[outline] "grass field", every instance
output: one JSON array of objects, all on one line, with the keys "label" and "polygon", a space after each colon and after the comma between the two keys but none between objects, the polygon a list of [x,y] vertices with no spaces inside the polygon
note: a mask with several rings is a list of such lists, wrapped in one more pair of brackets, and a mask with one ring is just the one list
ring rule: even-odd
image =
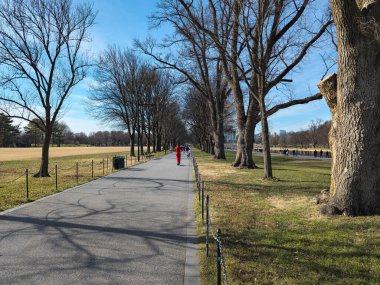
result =
[{"label": "grass field", "polygon": [[[109,153],[124,152],[128,152],[130,148],[125,146],[121,147],[51,147],[49,152],[51,158],[79,155],[100,154]],[[24,160],[33,159],[37,159],[41,157],[42,150],[39,146],[35,148],[0,148],[0,161]]]},{"label": "grass field", "polygon": [[[274,175],[280,180],[276,181],[262,180],[263,170],[240,170],[230,167],[234,153],[227,152],[227,161],[217,161],[207,154],[195,151],[201,173],[206,186],[206,194],[210,196],[211,215],[215,230],[219,226],[223,234],[224,252],[230,284],[380,284],[380,217],[360,217],[352,218],[340,216],[328,217],[319,215],[319,206],[309,201],[323,189],[329,187],[330,175],[330,161],[298,160],[281,156],[273,157]],[[200,252],[202,284],[216,284],[215,247],[211,248],[211,257],[205,258],[205,249],[204,228],[201,221],[200,207],[196,199],[198,233],[201,237]],[[262,157],[256,155],[255,160],[260,168],[262,166]]]},{"label": "grass field", "polygon": [[[121,151],[116,152],[114,148],[94,148],[94,150],[99,152],[103,149],[104,153],[86,154],[71,156],[50,158],[50,173],[51,177],[45,178],[35,178],[31,176],[39,171],[40,159],[4,161],[0,161],[0,211],[4,210],[59,192],[63,190],[77,185],[82,184],[112,172],[112,157],[116,155],[128,156],[127,167],[138,163],[135,159],[130,157],[128,153],[123,151],[127,148],[123,147]],[[26,169],[28,169],[29,175],[28,181],[29,183],[29,200],[27,200],[26,193]],[[57,165],[58,171],[58,188],[55,187],[55,165]],[[94,162],[94,172],[92,177],[92,159]],[[76,163],[78,163],[78,182],[76,172]],[[80,153],[80,148],[76,148],[75,153]],[[158,153],[154,156],[160,156],[164,153]],[[73,153],[69,149],[66,153]],[[86,148],[81,153],[85,153]],[[111,149],[115,152],[111,152],[110,152]]]}]

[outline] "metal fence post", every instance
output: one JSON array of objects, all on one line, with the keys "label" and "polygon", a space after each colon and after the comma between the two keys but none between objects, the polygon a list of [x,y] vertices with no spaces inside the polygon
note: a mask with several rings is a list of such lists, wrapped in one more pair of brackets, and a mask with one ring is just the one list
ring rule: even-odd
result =
[{"label": "metal fence post", "polygon": [[208,258],[209,254],[209,195],[207,195],[206,198],[206,255]]},{"label": "metal fence post", "polygon": [[222,230],[218,229],[217,236],[217,269],[217,285],[221,285],[221,250],[220,246],[221,236],[221,231]]},{"label": "metal fence post", "polygon": [[76,176],[77,184],[79,184],[79,164],[80,163],[76,162]]},{"label": "metal fence post", "polygon": [[200,203],[201,196],[200,194],[201,188],[201,176],[199,173],[198,178],[198,186],[197,184],[198,190],[198,199]]},{"label": "metal fence post", "polygon": [[202,182],[202,190],[201,199],[202,215],[202,224],[204,224],[204,182]]},{"label": "metal fence post", "polygon": [[29,187],[28,174],[28,170],[27,168],[25,173],[26,175],[26,197],[28,201],[29,198]]},{"label": "metal fence post", "polygon": [[104,164],[105,161],[103,157],[102,161],[103,171],[103,177],[105,173],[105,164],[104,166],[105,162]]},{"label": "metal fence post", "polygon": [[55,168],[55,189],[58,190],[58,167],[56,163]]},{"label": "metal fence post", "polygon": [[109,165],[109,157],[107,155],[107,162],[106,160],[107,166],[107,171],[108,173]]},{"label": "metal fence post", "polygon": [[127,168],[128,167],[128,163],[127,154],[125,157],[125,167]]},{"label": "metal fence post", "polygon": [[92,159],[92,165],[91,163],[92,167],[92,179],[94,176],[94,162]]}]

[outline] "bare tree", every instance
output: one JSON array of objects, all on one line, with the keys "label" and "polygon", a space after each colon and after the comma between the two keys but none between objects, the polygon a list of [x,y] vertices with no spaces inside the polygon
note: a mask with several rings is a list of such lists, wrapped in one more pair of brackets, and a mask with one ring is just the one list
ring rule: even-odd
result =
[{"label": "bare tree", "polygon": [[168,103],[165,112],[165,116],[162,123],[162,134],[165,147],[166,149],[170,145],[174,145],[178,143],[183,143],[188,139],[187,132],[180,110],[180,105],[176,102],[173,101]]},{"label": "bare tree", "polygon": [[203,150],[209,153],[212,153],[214,143],[212,133],[212,125],[210,121],[211,119],[209,115],[208,116],[209,108],[207,102],[203,97],[196,93],[200,93],[196,88],[191,88],[186,92],[185,105],[183,115],[185,121],[192,135],[195,144]]},{"label": "bare tree", "polygon": [[[256,124],[261,121],[262,125],[265,169],[264,176],[268,178],[272,177],[272,172],[269,146],[267,117],[282,109],[298,104],[302,104],[322,98],[320,93],[301,99],[290,98],[281,100],[274,106],[268,109],[266,97],[274,87],[283,82],[285,78],[302,60],[308,51],[323,34],[332,21],[328,19],[318,25],[313,24],[303,28],[300,23],[305,23],[310,15],[305,12],[310,5],[309,0],[299,1],[248,1],[235,0],[215,1],[209,0],[207,5],[200,1],[186,1],[178,0],[186,17],[192,21],[212,39],[219,54],[224,73],[234,94],[239,136],[235,166],[254,168],[252,157],[253,137]],[[244,96],[244,89],[241,85],[242,80],[248,88],[249,92],[248,100]],[[209,21],[202,21],[205,17]]]},{"label": "bare tree", "polygon": [[380,153],[379,149],[380,143],[380,57],[380,0],[360,0],[354,1],[330,0],[331,8],[336,26],[338,51],[338,75],[331,75],[318,85],[330,108],[332,115],[332,127],[330,135],[330,143],[333,155],[331,185],[330,189],[331,197],[330,205],[323,208],[323,212],[332,214],[359,215],[365,215],[380,214]]},{"label": "bare tree", "polygon": [[40,171],[34,176],[41,177],[49,176],[48,168],[49,164],[49,146],[54,125],[72,88],[85,78],[89,62],[81,52],[84,43],[87,39],[89,28],[94,24],[95,14],[91,5],[85,4],[79,4],[74,6],[70,0],[57,0],[53,1],[45,0],[3,0],[0,4],[0,58],[1,70],[0,83],[5,89],[4,94],[0,95],[0,109],[10,117],[22,119],[34,123],[34,117],[38,120],[37,126],[44,132],[44,138]]},{"label": "bare tree", "polygon": [[[136,46],[142,51],[153,58],[159,63],[165,67],[177,71],[180,75],[179,82],[190,84],[200,92],[194,92],[208,102],[209,113],[211,125],[211,132],[215,143],[213,152],[216,159],[225,159],[224,142],[224,138],[225,102],[230,93],[230,89],[224,76],[220,60],[212,41],[203,30],[198,27],[195,23],[186,17],[177,1],[173,0],[161,0],[159,6],[159,10],[150,18],[156,27],[164,23],[168,23],[174,27],[175,31],[171,37],[166,38],[164,43],[158,46],[165,50],[176,47],[176,54],[169,52],[162,56],[155,48],[155,43],[150,39],[143,43],[136,40]],[[208,20],[201,18],[202,24]]]},{"label": "bare tree", "polygon": [[99,119],[116,127],[127,129],[131,140],[131,155],[135,156],[135,135],[138,139],[138,152],[143,153],[143,137],[144,133],[148,144],[148,151],[150,151],[152,137],[155,145],[154,149],[161,149],[162,127],[163,121],[166,115],[166,106],[172,101],[173,93],[173,84],[171,83],[169,74],[161,70],[155,70],[140,58],[131,49],[122,49],[114,47],[109,47],[99,58],[95,74],[95,79],[97,83],[92,87],[92,92],[90,96],[89,111]]},{"label": "bare tree", "polygon": [[316,121],[312,120],[309,126],[308,133],[309,140],[313,147],[314,149],[319,144],[321,137],[320,130],[322,126],[322,121],[323,120],[319,119],[314,120]]},{"label": "bare tree", "polygon": [[125,49],[124,50],[114,47],[110,47],[99,56],[94,76],[97,83],[92,87],[92,92],[89,98],[89,112],[105,123],[109,123],[116,127],[120,127],[127,130],[130,137],[131,148],[130,151],[131,156],[135,156],[135,135],[138,128],[137,124],[138,102],[139,95],[137,89],[141,82],[142,67],[143,63],[138,58],[131,50]]},{"label": "bare tree", "polygon": [[[268,98],[272,89],[276,86],[287,80],[285,78],[304,58],[306,54],[321,37],[325,32],[328,26],[332,24],[332,19],[322,19],[318,25],[306,20],[313,15],[312,11],[308,12],[308,7],[311,11],[311,1],[307,0],[293,1],[272,1],[260,0],[258,1],[240,1],[239,5],[242,12],[242,20],[240,21],[244,35],[244,41],[247,46],[247,50],[248,64],[241,61],[239,67],[242,71],[246,85],[249,87],[250,93],[255,99],[259,106],[263,142],[264,164],[264,178],[273,178],[272,170],[269,139],[269,128],[267,119],[271,112],[268,107]],[[313,100],[322,98],[320,93],[316,95],[297,100],[287,99],[289,106],[299,103],[306,103]],[[247,65],[251,72],[246,77],[246,71]],[[284,104],[277,104],[276,108]]]}]

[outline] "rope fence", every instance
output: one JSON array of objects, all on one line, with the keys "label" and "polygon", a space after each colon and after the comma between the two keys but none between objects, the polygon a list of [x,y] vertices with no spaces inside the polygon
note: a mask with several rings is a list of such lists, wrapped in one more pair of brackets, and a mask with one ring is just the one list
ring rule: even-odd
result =
[{"label": "rope fence", "polygon": [[215,232],[212,221],[210,213],[210,199],[209,195],[205,195],[205,184],[200,173],[197,161],[194,155],[192,155],[193,159],[193,164],[194,172],[196,180],[196,184],[198,196],[198,201],[201,207],[202,223],[205,227],[206,253],[207,258],[211,257],[209,248],[210,242],[210,236],[216,245],[216,257],[217,279],[217,285],[222,285],[222,275],[223,273],[224,284],[229,285],[229,279],[227,273],[226,262],[225,264],[224,247],[222,241],[222,233],[220,227]]},{"label": "rope fence", "polygon": [[[73,162],[73,166],[60,167],[59,164],[53,164],[52,169],[49,169],[50,177],[53,181],[52,186],[58,191],[60,179],[65,179],[66,183],[68,176],[71,181],[75,181],[77,185],[84,182],[83,179],[88,178],[84,181],[89,181],[95,177],[101,177],[115,171],[115,170],[130,167],[138,163],[136,157],[133,164],[133,157],[130,155],[130,161],[128,161],[129,157],[127,155],[117,156],[124,159],[124,163],[118,163],[116,169],[114,166],[114,159],[117,157],[106,157],[99,160],[83,161],[84,160]],[[0,189],[4,189],[10,186],[16,182],[18,183],[22,183],[21,179],[24,177],[24,187],[20,187],[20,189],[24,188],[26,200],[29,200],[30,189],[32,185],[36,180],[32,180],[33,174],[38,172],[38,170],[27,168],[20,175],[5,182],[0,181]],[[147,161],[146,156],[142,157],[141,162]],[[5,180],[5,177],[0,180]]]}]

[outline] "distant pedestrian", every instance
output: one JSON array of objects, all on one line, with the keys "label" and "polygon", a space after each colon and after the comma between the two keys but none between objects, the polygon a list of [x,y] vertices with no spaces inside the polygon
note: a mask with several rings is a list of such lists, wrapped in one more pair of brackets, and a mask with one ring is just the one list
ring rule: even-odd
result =
[{"label": "distant pedestrian", "polygon": [[317,150],[315,148],[314,153],[314,157],[317,158]]},{"label": "distant pedestrian", "polygon": [[326,151],[326,158],[329,158],[329,151]]},{"label": "distant pedestrian", "polygon": [[296,151],[294,149],[292,152],[293,156],[295,156],[296,155]]},{"label": "distant pedestrian", "polygon": [[320,153],[320,158],[323,158],[323,150],[321,148]]},{"label": "distant pedestrian", "polygon": [[186,145],[185,149],[187,156],[188,160],[189,159],[191,155],[190,156],[191,152],[189,145]]},{"label": "distant pedestrian", "polygon": [[178,143],[176,147],[175,146],[174,151],[176,155],[177,165],[180,165],[181,159],[181,152],[182,150],[180,144]]}]

